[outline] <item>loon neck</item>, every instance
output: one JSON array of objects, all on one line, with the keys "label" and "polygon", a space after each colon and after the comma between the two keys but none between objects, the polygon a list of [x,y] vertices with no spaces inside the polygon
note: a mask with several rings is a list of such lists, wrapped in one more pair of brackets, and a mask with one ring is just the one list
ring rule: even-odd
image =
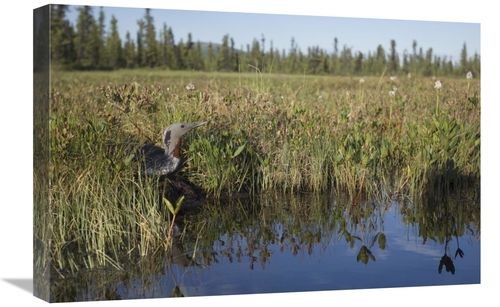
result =
[{"label": "loon neck", "polygon": [[169,152],[167,154],[174,157],[175,158],[180,159],[180,147],[182,143],[182,138],[179,138],[177,142],[176,142],[174,146],[175,146],[173,150],[169,150]]}]

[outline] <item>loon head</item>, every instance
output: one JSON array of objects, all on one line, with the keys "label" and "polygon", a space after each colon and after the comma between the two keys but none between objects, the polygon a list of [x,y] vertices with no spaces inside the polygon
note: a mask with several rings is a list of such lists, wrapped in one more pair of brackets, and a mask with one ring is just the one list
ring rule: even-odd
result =
[{"label": "loon head", "polygon": [[167,127],[163,135],[163,140],[165,149],[167,155],[174,155],[174,157],[179,158],[180,153],[179,151],[179,147],[182,141],[182,136],[193,129],[207,124],[207,121],[203,122],[193,123],[176,123],[171,125]]}]

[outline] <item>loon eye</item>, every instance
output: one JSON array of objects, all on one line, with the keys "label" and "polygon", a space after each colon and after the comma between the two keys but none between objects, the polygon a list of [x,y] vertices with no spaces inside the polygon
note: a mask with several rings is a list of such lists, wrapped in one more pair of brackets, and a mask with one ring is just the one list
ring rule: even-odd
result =
[{"label": "loon eye", "polygon": [[182,123],[181,128],[184,128],[186,126],[183,124]]}]

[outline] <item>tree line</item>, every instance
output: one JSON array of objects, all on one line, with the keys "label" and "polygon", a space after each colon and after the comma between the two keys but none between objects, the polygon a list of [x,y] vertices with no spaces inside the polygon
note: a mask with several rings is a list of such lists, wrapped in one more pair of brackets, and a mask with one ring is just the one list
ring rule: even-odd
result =
[{"label": "tree line", "polygon": [[455,76],[465,75],[470,70],[475,76],[480,74],[480,57],[477,53],[470,57],[464,42],[459,61],[454,63],[451,58],[434,55],[432,47],[424,50],[413,40],[412,51],[404,50],[402,56],[396,51],[396,40],[390,40],[390,50],[386,51],[380,44],[375,51],[365,54],[353,50],[345,45],[340,49],[337,38],[333,38],[333,52],[328,52],[318,46],[308,47],[303,53],[292,36],[289,50],[277,50],[271,40],[269,49],[265,49],[266,40],[263,34],[260,39],[254,39],[251,43],[236,49],[234,40],[228,34],[223,36],[220,43],[209,43],[194,42],[190,32],[186,40],[175,41],[173,31],[165,22],[160,30],[156,29],[150,9],[146,9],[143,18],[137,21],[138,30],[135,34],[127,32],[123,41],[118,34],[118,20],[113,15],[106,30],[105,15],[101,6],[97,20],[90,6],[78,7],[78,17],[74,27],[66,17],[69,7],[65,5],[51,5],[51,57],[52,63],[63,69],[92,70],[146,68],[160,68],[172,70],[187,70],[241,72],[259,71],[265,72],[312,74],[359,75],[379,75],[384,71],[393,74],[413,74],[425,76],[434,76],[438,75]]}]

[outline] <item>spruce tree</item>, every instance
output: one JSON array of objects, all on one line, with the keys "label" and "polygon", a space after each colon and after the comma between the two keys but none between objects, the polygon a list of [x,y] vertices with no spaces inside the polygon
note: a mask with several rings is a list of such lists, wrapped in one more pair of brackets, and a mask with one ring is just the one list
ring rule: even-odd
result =
[{"label": "spruce tree", "polygon": [[230,51],[229,48],[229,35],[225,34],[227,35],[224,35],[222,40],[222,44],[219,51],[217,55],[217,69],[220,71],[231,71]]},{"label": "spruce tree", "polygon": [[392,74],[396,74],[398,70],[399,65],[398,60],[396,49],[396,44],[395,40],[392,40],[390,41],[391,49],[389,60],[389,69],[391,73]]},{"label": "spruce tree", "polygon": [[145,37],[145,22],[142,20],[138,20],[137,23],[139,28],[137,33],[136,46],[137,46],[136,53],[137,51],[136,58],[136,63],[138,67],[144,67],[144,66],[146,62]]},{"label": "spruce tree", "polygon": [[363,56],[362,52],[357,52],[354,62],[354,66],[353,73],[356,75],[361,75],[363,72]]},{"label": "spruce tree", "polygon": [[425,60],[424,58],[423,65],[423,75],[427,77],[433,75],[432,58],[433,52],[432,48],[429,48],[426,53]]},{"label": "spruce tree", "polygon": [[127,31],[123,50],[124,66],[127,68],[133,68],[135,67],[137,62],[136,55],[135,45],[133,39],[132,41],[131,36],[129,32]]},{"label": "spruce tree", "polygon": [[464,75],[465,74],[470,70],[471,70],[468,64],[468,57],[466,43],[464,42],[461,52],[460,57],[460,73]]},{"label": "spruce tree", "polygon": [[207,47],[207,54],[205,58],[205,67],[207,71],[214,71],[217,69],[217,65],[216,58],[214,52],[212,43],[210,42]]},{"label": "spruce tree", "polygon": [[77,20],[77,27],[75,39],[76,55],[76,67],[83,69],[96,68],[92,67],[95,62],[93,57],[94,53],[94,49],[95,45],[92,40],[92,36],[95,35],[96,24],[94,19],[92,15],[92,10],[90,6],[85,6],[78,9],[79,14]]},{"label": "spruce tree", "polygon": [[171,28],[169,28],[167,34],[166,32],[167,54],[167,64],[170,69],[178,69],[179,65],[178,64],[176,52],[176,47],[173,32]]},{"label": "spruce tree", "polygon": [[51,60],[55,63],[60,64],[66,68],[70,68],[76,58],[76,53],[74,43],[74,31],[66,17],[66,13],[68,12],[68,5],[51,5],[51,21],[50,36]]},{"label": "spruce tree", "polygon": [[100,8],[98,21],[96,25],[96,32],[93,39],[95,40],[95,46],[94,55],[97,68],[103,68],[106,64],[107,52],[106,48],[105,25],[105,16],[102,5]]},{"label": "spruce tree", "polygon": [[144,65],[151,68],[158,64],[158,49],[155,29],[153,17],[151,16],[149,7],[146,10],[144,28],[145,26],[145,42],[144,46],[145,52],[144,57],[145,55],[145,60]]},{"label": "spruce tree", "polygon": [[118,28],[117,23],[118,21],[113,14],[111,21],[111,31],[109,35],[107,41],[107,61],[106,65],[111,68],[116,69],[121,68],[124,64],[122,46],[121,40],[118,33]]}]

